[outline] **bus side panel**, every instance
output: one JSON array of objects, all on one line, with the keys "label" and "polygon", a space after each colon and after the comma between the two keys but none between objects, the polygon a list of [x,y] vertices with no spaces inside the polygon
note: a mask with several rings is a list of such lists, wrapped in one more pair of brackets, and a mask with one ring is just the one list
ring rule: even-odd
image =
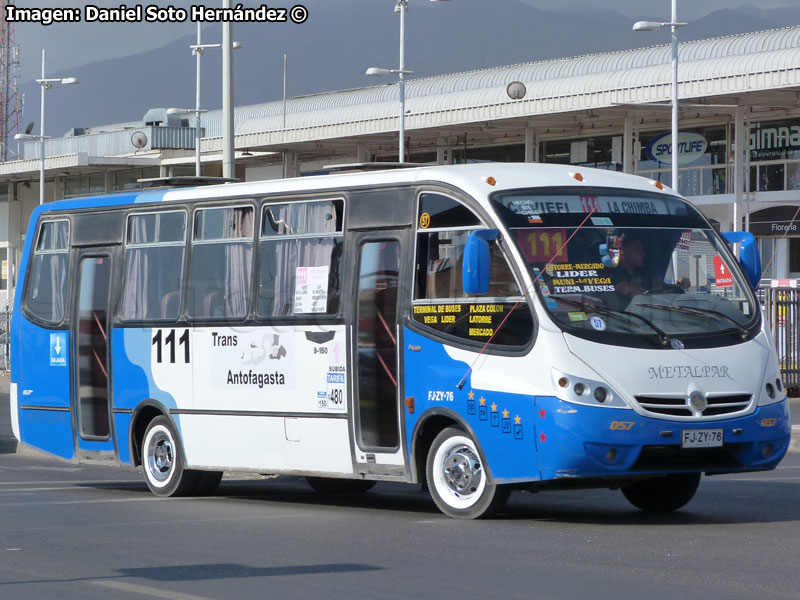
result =
[{"label": "bus side panel", "polygon": [[[186,460],[189,466],[208,468],[241,468],[343,475],[353,475],[352,449],[348,431],[347,364],[346,330],[343,325],[318,326],[299,325],[282,327],[266,326],[234,328],[219,326],[192,329],[191,359],[196,392],[193,401],[193,413],[180,415]],[[157,382],[161,369],[155,369]],[[163,365],[164,372],[172,366]]]},{"label": "bus side panel", "polygon": [[[130,444],[132,412],[144,401],[150,401],[166,410],[177,408],[177,402],[171,394],[159,388],[154,382],[151,363],[153,343],[153,328],[113,328],[111,335],[113,347],[112,356],[113,390],[113,423],[118,446],[119,461],[123,464],[131,464]],[[182,383],[191,396],[191,371]],[[180,423],[175,419],[175,426],[179,429]]]},{"label": "bus side panel", "polygon": [[[348,421],[342,418],[332,419],[297,416],[229,415],[213,416],[192,414],[180,416],[182,427],[186,435],[187,461],[191,467],[227,469],[260,470],[264,472],[281,472],[308,473],[347,476],[353,476],[352,459],[349,452]],[[347,445],[347,453],[339,451],[344,441]]]},{"label": "bus side panel", "polygon": [[21,441],[46,452],[68,459],[74,459],[73,426],[70,410],[70,385],[69,332],[41,328],[31,323],[19,314],[21,339],[26,341],[19,346],[19,359],[24,368],[20,370],[18,385],[19,418]]},{"label": "bus side panel", "polygon": [[[412,447],[414,430],[418,423],[432,411],[457,414],[470,431],[483,452],[493,480],[499,483],[539,480],[539,472],[536,447],[534,400],[532,396],[503,391],[503,383],[508,374],[499,371],[487,377],[493,383],[493,389],[472,388],[472,375],[467,377],[461,391],[457,387],[471,365],[449,357],[443,345],[405,327],[405,396],[414,398],[414,414],[405,413],[408,446]],[[513,368],[513,361],[507,361],[508,368]],[[481,377],[487,378],[484,366]],[[477,353],[469,355],[477,358]]]}]

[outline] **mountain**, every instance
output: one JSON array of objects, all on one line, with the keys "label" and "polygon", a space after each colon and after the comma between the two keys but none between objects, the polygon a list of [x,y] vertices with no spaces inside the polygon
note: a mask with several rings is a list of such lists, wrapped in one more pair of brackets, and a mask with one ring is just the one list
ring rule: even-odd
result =
[{"label": "mountain", "polygon": [[[668,15],[593,9],[564,12],[570,5],[590,7],[597,4],[565,0],[558,10],[539,8],[529,0],[492,0],[490,11],[485,0],[456,0],[446,3],[412,2],[406,18],[406,68],[414,70],[414,78],[446,73],[668,43],[669,31],[641,33],[631,31],[634,20],[660,20]],[[310,18],[301,25],[289,23],[235,24],[233,37],[243,45],[235,54],[234,80],[236,105],[281,100],[283,87],[283,54],[288,53],[288,95],[293,96],[393,82],[395,78],[367,77],[364,73],[369,66],[398,68],[399,16],[392,12],[392,0],[305,0]],[[46,134],[60,135],[69,128],[138,120],[150,107],[195,107],[195,60],[188,46],[196,40],[192,32],[160,47],[118,58],[97,61],[58,72],[48,73],[48,77],[78,76],[80,86],[55,87],[47,92]],[[741,8],[716,10],[680,29],[679,38],[683,41],[784,26],[800,23],[800,8],[761,8],[743,4]],[[203,57],[201,97],[203,108],[212,109],[221,107],[220,77],[221,51],[208,49]],[[38,132],[39,85],[31,81],[22,87],[27,97],[27,109],[22,125],[34,119]],[[221,37],[219,25],[204,27],[203,43],[218,42]],[[150,24],[131,25],[144,40]],[[626,2],[650,11],[651,3]],[[191,32],[194,25],[186,22],[180,30]],[[715,0],[697,0],[711,7]],[[36,56],[36,50],[27,50],[25,56]]]}]

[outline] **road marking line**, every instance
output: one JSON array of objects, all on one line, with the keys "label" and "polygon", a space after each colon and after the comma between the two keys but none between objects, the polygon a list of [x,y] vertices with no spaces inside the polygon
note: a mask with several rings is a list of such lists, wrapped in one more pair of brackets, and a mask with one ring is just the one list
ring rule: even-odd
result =
[{"label": "road marking line", "polygon": [[211,600],[206,597],[180,593],[151,587],[138,585],[119,581],[93,581],[92,583],[99,586],[108,587],[114,589],[136,593],[153,597],[162,598],[170,600]]},{"label": "road marking line", "polygon": [[[771,478],[730,478],[720,479],[716,482],[733,481],[761,482],[782,481],[800,481],[800,477],[773,477]],[[704,480],[704,484],[705,482],[708,480]]]},{"label": "road marking line", "polygon": [[[72,486],[52,487],[40,487],[22,488],[18,488],[6,489],[0,490],[0,493],[30,492],[49,491],[72,490],[79,491],[85,489],[81,486],[76,485]],[[91,490],[94,488],[89,488],[87,489]]]},{"label": "road marking line", "polygon": [[[32,506],[55,505],[86,504],[112,503],[129,502],[145,502],[166,500],[166,499],[155,497],[145,497],[142,498],[108,499],[98,500],[82,500],[60,501],[28,502],[0,502],[0,506]],[[189,498],[183,498],[180,500],[189,500]]]},{"label": "road marking line", "polygon": [[47,482],[36,481],[0,482],[0,486],[27,485],[45,484],[54,485],[58,485],[69,484],[85,486],[91,486],[95,485],[100,486],[116,487],[123,486],[129,486],[144,487],[144,480],[126,481],[118,481],[110,480],[94,481],[72,480],[62,480],[60,481],[45,481]]}]

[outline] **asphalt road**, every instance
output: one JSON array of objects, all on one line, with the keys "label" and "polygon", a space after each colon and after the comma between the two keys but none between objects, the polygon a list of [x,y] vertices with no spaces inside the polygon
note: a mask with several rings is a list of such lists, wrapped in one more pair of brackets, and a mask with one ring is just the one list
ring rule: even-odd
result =
[{"label": "asphalt road", "polygon": [[[8,443],[0,445],[0,599],[52,599],[163,598],[177,600],[272,598],[444,598],[607,599],[797,599],[800,588],[800,454],[789,454],[775,472],[705,478],[694,500],[682,511],[658,518],[634,510],[617,491],[603,490],[513,494],[506,511],[495,519],[476,522],[455,521],[442,516],[418,487],[384,483],[360,496],[319,496],[299,478],[255,479],[227,475],[217,494],[208,498],[162,499],[151,496],[136,470],[71,464],[28,454],[15,454]],[[0,409],[0,438],[10,432],[7,409]]]},{"label": "asphalt road", "polygon": [[800,586],[797,554],[800,549],[800,454],[790,455],[776,472],[704,479],[696,497],[683,511],[658,518],[632,510],[618,491],[596,490],[513,495],[506,511],[497,519],[475,522],[455,521],[442,516],[416,487],[384,483],[362,496],[324,496],[312,492],[301,479],[249,480],[226,479],[215,497],[192,499],[159,499],[149,494],[136,471],[102,467],[77,466],[32,456],[0,454],[0,598],[50,599],[161,598],[184,600],[243,598],[482,598],[569,599],[797,599]]}]

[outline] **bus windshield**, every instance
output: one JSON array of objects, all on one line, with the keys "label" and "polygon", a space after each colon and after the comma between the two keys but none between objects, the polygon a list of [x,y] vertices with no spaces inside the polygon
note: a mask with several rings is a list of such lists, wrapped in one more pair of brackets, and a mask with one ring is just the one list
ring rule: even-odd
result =
[{"label": "bus windshield", "polygon": [[604,343],[640,346],[700,347],[746,339],[758,323],[758,303],[740,268],[722,240],[690,206],[676,198],[658,194],[612,190],[566,190],[526,190],[494,196],[493,201],[535,280],[535,292],[556,323],[568,332]]}]

